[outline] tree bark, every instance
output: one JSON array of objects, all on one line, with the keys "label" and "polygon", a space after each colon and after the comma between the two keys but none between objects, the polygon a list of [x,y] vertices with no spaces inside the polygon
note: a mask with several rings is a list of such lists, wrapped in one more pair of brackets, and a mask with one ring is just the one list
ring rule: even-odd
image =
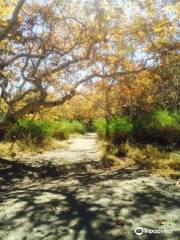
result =
[{"label": "tree bark", "polygon": [[9,22],[9,23],[0,33],[0,41],[7,37],[8,33],[9,34],[16,23],[17,22],[19,13],[22,7],[25,2],[25,0],[19,0],[19,1],[16,6],[12,15],[12,17]]},{"label": "tree bark", "polygon": [[75,95],[75,91],[72,90],[69,94],[66,95],[61,99],[54,101],[35,101],[31,103],[30,103],[21,109],[17,111],[12,113],[8,112],[5,117],[1,120],[0,125],[0,136],[2,139],[2,136],[6,130],[12,127],[19,119],[23,117],[27,114],[38,112],[41,108],[41,107],[50,108],[64,104],[65,102],[69,100]]}]

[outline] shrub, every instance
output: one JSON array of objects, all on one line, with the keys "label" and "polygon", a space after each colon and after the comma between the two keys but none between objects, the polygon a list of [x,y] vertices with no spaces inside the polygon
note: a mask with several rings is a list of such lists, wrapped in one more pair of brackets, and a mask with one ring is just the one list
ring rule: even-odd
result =
[{"label": "shrub", "polygon": [[11,140],[15,139],[24,140],[32,143],[36,145],[41,143],[47,138],[52,136],[52,132],[51,125],[50,123],[44,120],[36,121],[31,119],[23,118],[24,119],[20,119],[11,129],[7,130],[6,135],[6,139]]},{"label": "shrub", "polygon": [[64,120],[58,121],[50,121],[52,122],[45,120],[34,120],[26,118],[23,118],[18,121],[12,128],[7,131],[5,136],[7,140],[12,140],[10,141],[17,139],[26,141],[26,143],[31,143],[37,145],[43,143],[43,141],[51,137],[54,137],[58,139],[68,139],[70,134],[75,133],[85,133],[86,130],[84,125],[81,123],[77,121],[72,121],[72,122]]},{"label": "shrub", "polygon": [[173,114],[173,118],[174,117],[177,124],[178,125],[180,125],[180,112],[176,112]]},{"label": "shrub", "polygon": [[99,119],[93,122],[93,126],[97,133],[98,133],[99,137],[104,138],[105,138],[106,134],[106,120],[104,119]]},{"label": "shrub", "polygon": [[136,135],[138,140],[141,141],[147,142],[156,143],[164,145],[176,145],[180,144],[180,124],[179,124],[177,119],[176,118],[173,114],[166,110],[159,110],[147,115],[142,115],[138,120],[136,123]]},{"label": "shrub", "polygon": [[74,133],[78,133],[83,134],[86,132],[86,128],[84,124],[78,121],[73,121],[71,122],[72,126],[72,129]]},{"label": "shrub", "polygon": [[71,134],[75,133],[79,133],[84,134],[86,131],[85,124],[84,126],[81,122],[77,121],[59,120],[61,121],[55,121],[51,123],[53,131],[53,137],[57,138],[58,139],[68,139],[70,135]]},{"label": "shrub", "polygon": [[133,125],[127,117],[118,117],[111,119],[111,120],[109,124],[109,130],[110,136],[112,140],[115,144],[126,141],[128,139],[132,138],[134,129]]},{"label": "shrub", "polygon": [[119,116],[120,117],[112,118],[107,121],[104,119],[96,121],[94,125],[100,137],[105,137],[108,133],[109,135],[109,137],[113,143],[117,144],[131,138],[133,135],[134,128],[133,125],[127,117],[123,117]]}]

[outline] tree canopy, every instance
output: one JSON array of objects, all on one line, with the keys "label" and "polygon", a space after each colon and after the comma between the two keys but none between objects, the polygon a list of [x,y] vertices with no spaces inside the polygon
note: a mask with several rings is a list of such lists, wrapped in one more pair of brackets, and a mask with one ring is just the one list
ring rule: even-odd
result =
[{"label": "tree canopy", "polygon": [[[84,95],[87,101],[90,97],[101,109],[105,108],[109,114],[123,110],[134,112],[147,110],[158,104],[171,108],[178,109],[180,100],[179,85],[179,38],[178,33],[179,5],[178,1],[160,0],[115,1],[105,0],[99,1],[95,0],[83,1],[84,0],[64,1],[49,0],[44,2],[23,0],[15,1],[0,0],[1,11],[0,18],[0,70],[1,120],[0,127],[1,131],[5,130],[20,118],[27,114],[38,112],[45,108],[56,107],[63,104],[76,95]],[[97,107],[91,107],[95,113]]]}]

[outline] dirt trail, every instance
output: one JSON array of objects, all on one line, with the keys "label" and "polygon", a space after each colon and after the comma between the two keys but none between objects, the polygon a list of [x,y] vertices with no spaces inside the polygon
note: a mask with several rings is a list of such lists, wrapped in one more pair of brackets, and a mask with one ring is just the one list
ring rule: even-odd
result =
[{"label": "dirt trail", "polygon": [[68,145],[66,147],[51,151],[46,152],[42,154],[34,155],[30,157],[23,159],[23,161],[33,164],[40,163],[47,164],[48,162],[52,164],[63,165],[67,164],[66,165],[82,163],[86,163],[90,161],[99,161],[101,158],[101,153],[99,150],[97,141],[97,137],[95,133],[88,133],[88,134],[73,138],[68,141]]},{"label": "dirt trail", "polygon": [[[111,240],[138,239],[155,240],[162,239],[173,240],[180,239],[180,222],[179,218],[180,194],[177,182],[148,174],[144,170],[130,169],[125,169],[103,172],[96,174],[87,171],[83,171],[83,166],[91,165],[92,162],[98,163],[101,157],[101,153],[98,148],[97,139],[95,134],[89,134],[72,139],[68,146],[62,149],[37,155],[25,160],[26,164],[21,163],[17,169],[14,165],[6,167],[7,163],[4,159],[4,164],[0,165],[0,173],[1,187],[8,179],[10,187],[0,192],[0,240]],[[169,233],[163,233],[151,234],[144,233],[139,237],[134,232],[135,227],[141,227],[153,230],[173,230]],[[51,163],[51,168],[47,165],[45,174],[47,178],[41,177],[27,181],[26,180],[29,173],[38,173],[45,170],[37,166],[42,163],[47,164]],[[69,176],[63,176],[56,170],[66,165],[70,167],[75,166],[74,171],[79,174]],[[31,162],[32,168],[26,165]],[[54,173],[57,173],[54,178]]]}]

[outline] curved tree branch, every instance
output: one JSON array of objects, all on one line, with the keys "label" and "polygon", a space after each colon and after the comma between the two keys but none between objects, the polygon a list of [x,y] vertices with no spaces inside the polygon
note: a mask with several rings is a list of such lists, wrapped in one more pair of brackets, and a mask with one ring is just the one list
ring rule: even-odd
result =
[{"label": "curved tree branch", "polygon": [[19,1],[16,6],[12,15],[12,17],[8,24],[0,33],[0,41],[2,41],[9,33],[12,29],[16,23],[17,22],[19,13],[22,7],[26,0],[19,0]]}]

